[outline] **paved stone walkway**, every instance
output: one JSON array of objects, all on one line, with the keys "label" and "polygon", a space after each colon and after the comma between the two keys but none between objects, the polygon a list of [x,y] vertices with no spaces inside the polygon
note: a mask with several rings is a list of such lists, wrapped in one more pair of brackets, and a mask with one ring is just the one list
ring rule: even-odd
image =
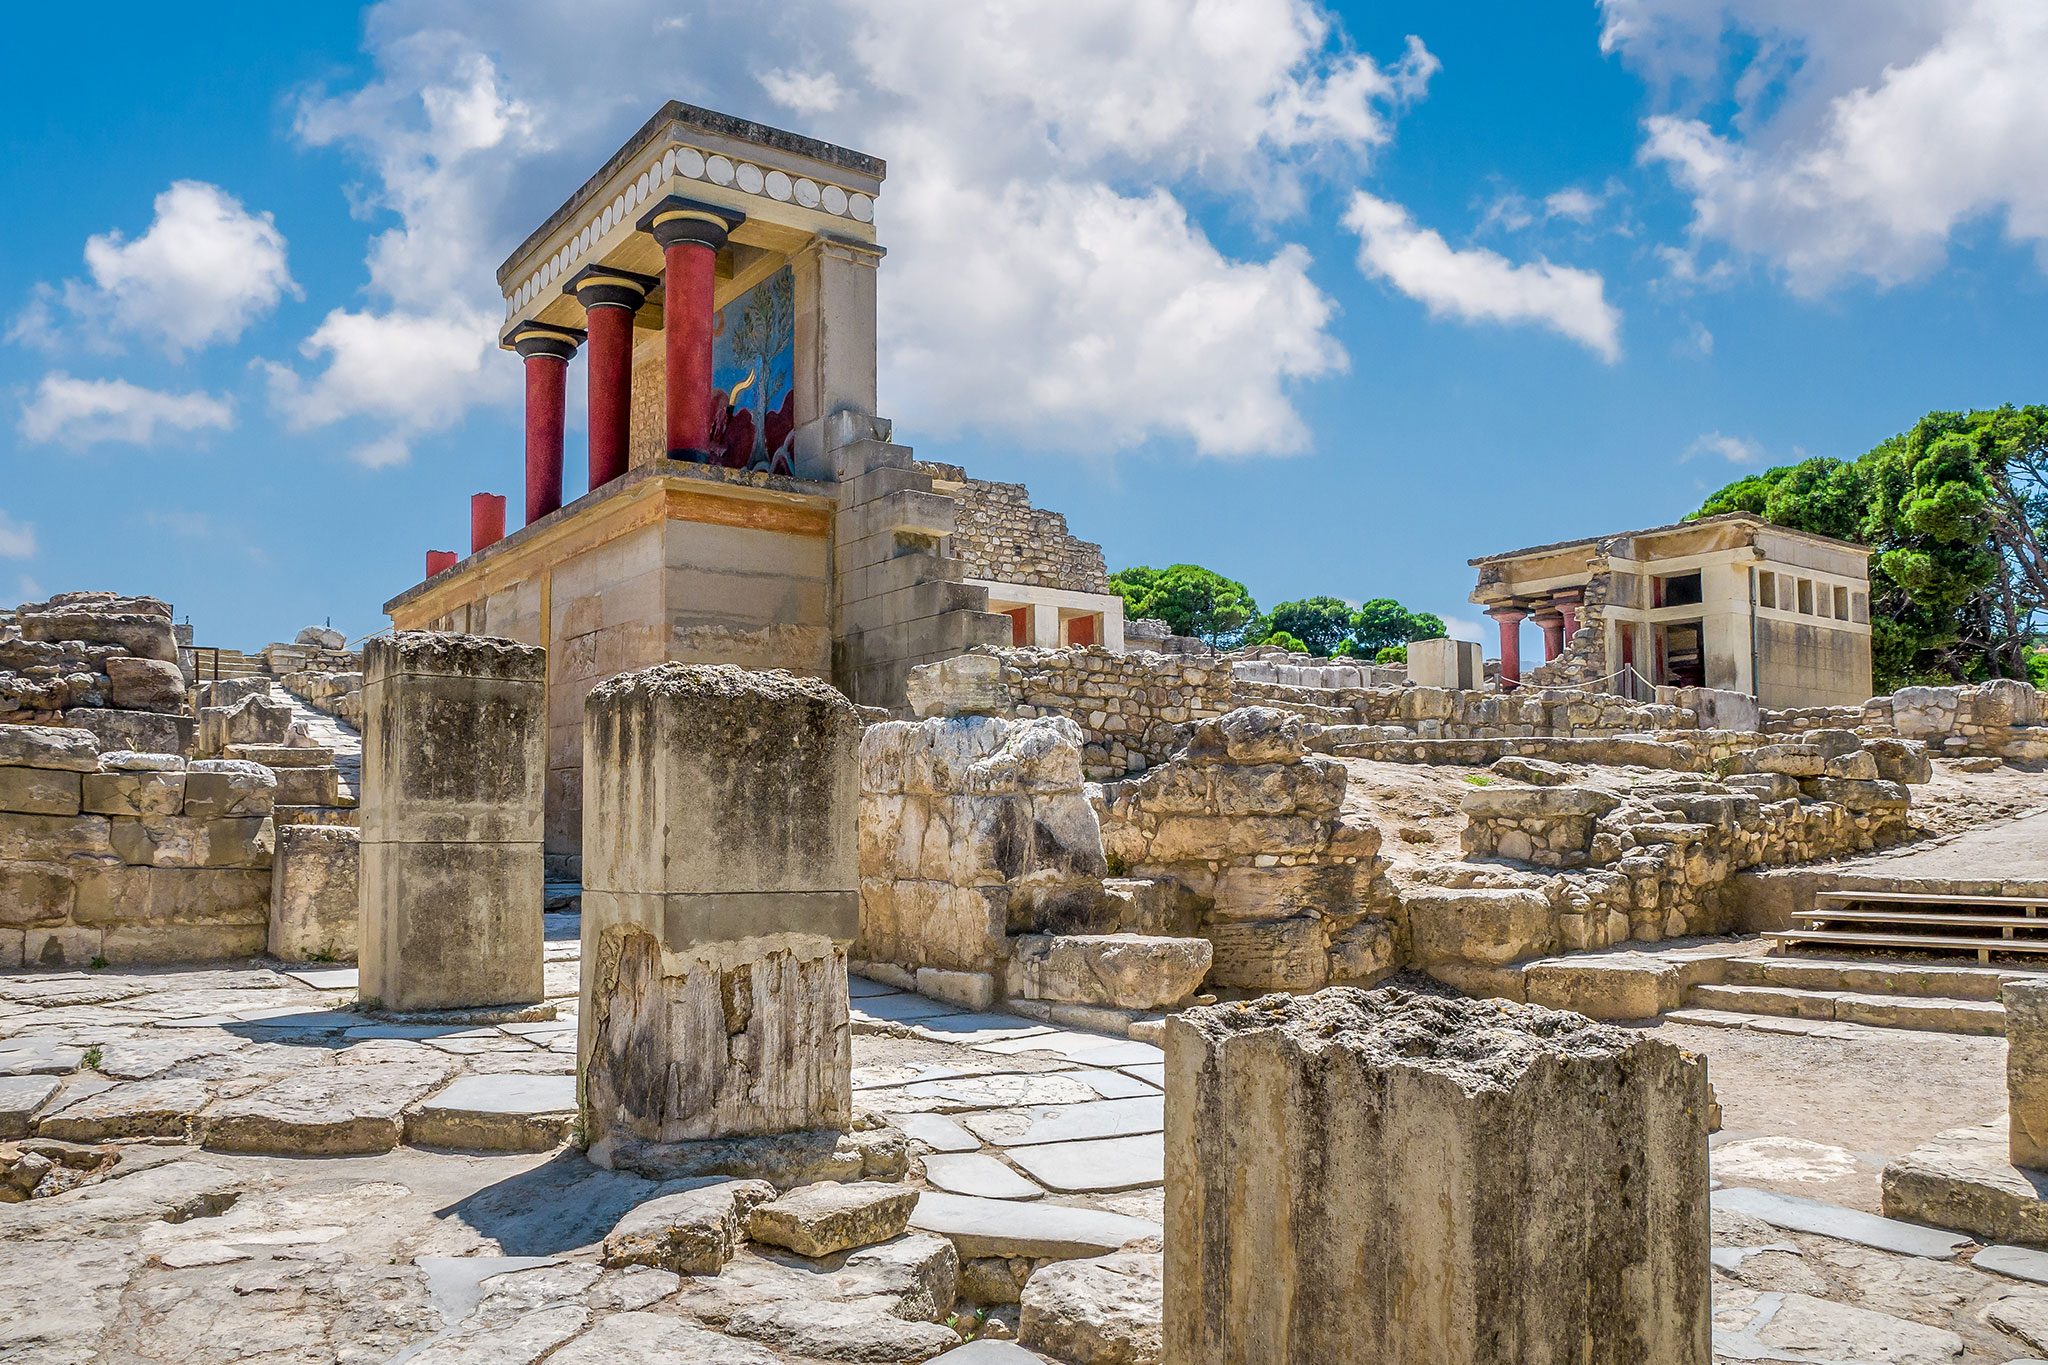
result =
[{"label": "paved stone walkway", "polygon": [[1910,880],[1980,882],[2048,883],[2048,807],[1998,823],[1980,825],[1923,845],[1912,845],[1894,851],[1832,865],[1827,870],[1840,873],[1878,875]]}]

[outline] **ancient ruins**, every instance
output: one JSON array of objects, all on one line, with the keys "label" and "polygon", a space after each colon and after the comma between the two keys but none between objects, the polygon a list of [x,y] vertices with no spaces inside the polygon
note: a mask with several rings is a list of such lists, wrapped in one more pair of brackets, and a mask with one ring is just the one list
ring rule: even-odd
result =
[{"label": "ancient ruins", "polygon": [[[258,650],[209,647],[153,596],[69,591],[0,615],[0,1361],[628,1362],[1700,1364],[1737,1361],[1992,1365],[2048,1354],[2048,704],[2016,679],[1872,694],[1867,551],[1737,514],[1472,559],[1500,647],[1419,640],[1401,665],[1212,646],[1126,614],[1101,553],[1023,489],[915,457],[878,409],[874,302],[885,164],[873,156],[679,103],[665,106],[502,264],[503,347],[527,384],[521,492],[476,494],[469,553],[434,550],[367,641],[315,626]],[[563,498],[568,384],[588,384],[590,492]]]}]

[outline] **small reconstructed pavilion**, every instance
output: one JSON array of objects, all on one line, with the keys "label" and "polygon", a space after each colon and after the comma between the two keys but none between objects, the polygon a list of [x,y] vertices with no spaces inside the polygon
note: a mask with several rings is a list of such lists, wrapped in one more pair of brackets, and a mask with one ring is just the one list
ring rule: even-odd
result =
[{"label": "small reconstructed pavilion", "polygon": [[1870,696],[1872,674],[1867,547],[1769,524],[1748,513],[1731,513],[1663,527],[1532,547],[1470,560],[1479,580],[1470,597],[1500,628],[1500,685],[1511,689],[1523,679],[1520,625],[1530,619],[1542,630],[1545,663],[1529,680],[1580,683],[1646,699],[1655,686],[1700,686],[1749,693],[1769,709],[1860,704]]},{"label": "small reconstructed pavilion", "polygon": [[[662,662],[725,663],[827,677],[858,703],[900,708],[908,669],[985,644],[1009,644],[1013,629],[949,551],[958,508],[876,414],[875,280],[883,255],[873,221],[886,166],[860,152],[680,103],[669,103],[519,246],[497,272],[508,310],[501,341],[526,367],[524,526],[505,534],[505,498],[481,493],[472,502],[470,555],[429,551],[426,580],[385,603],[395,628],[487,632],[548,648],[547,850],[567,854],[580,848],[583,699],[599,680]],[[587,492],[564,502],[565,396],[579,355],[588,396]]]}]

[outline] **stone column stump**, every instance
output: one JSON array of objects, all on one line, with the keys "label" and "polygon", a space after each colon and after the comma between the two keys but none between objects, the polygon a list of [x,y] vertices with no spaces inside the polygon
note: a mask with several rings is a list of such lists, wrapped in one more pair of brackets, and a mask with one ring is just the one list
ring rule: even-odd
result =
[{"label": "stone column stump", "polygon": [[390,1013],[532,1005],[543,1000],[543,790],[545,771],[545,650],[503,639],[433,632],[402,632],[367,642],[364,653],[364,745],[360,793],[359,960],[361,996]]},{"label": "stone column stump", "polygon": [[2012,1165],[2033,1170],[2048,1170],[2048,982],[2015,980],[2006,982],[2001,993],[2006,1012],[2007,1072],[2009,1118],[2009,1154]]},{"label": "stone column stump", "polygon": [[1567,1014],[1519,1004],[1340,989],[1189,1010],[1166,1021],[1165,1360],[1244,1365],[1709,1365],[1711,1350],[1706,1064],[1670,1045]]},{"label": "stone column stump", "polygon": [[784,673],[670,663],[609,679],[591,691],[585,707],[581,1051],[590,1158],[609,1165],[621,1147],[845,1128],[852,1119],[846,949],[859,927],[857,842],[859,714],[847,699],[823,681]]}]

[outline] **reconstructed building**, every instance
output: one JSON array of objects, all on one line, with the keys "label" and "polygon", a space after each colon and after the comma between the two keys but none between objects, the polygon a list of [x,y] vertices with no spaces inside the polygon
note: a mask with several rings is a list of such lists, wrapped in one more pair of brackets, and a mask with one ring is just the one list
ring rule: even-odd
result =
[{"label": "reconstructed building", "polygon": [[1482,606],[1500,628],[1500,679],[1505,688],[1523,681],[1519,630],[1526,619],[1541,629],[1545,664],[1527,676],[1529,682],[1591,684],[1602,690],[1646,699],[1655,686],[1700,686],[1749,693],[1769,709],[1860,704],[1872,694],[1867,547],[1766,523],[1744,512],[1666,526],[1527,548],[1470,560],[1480,575],[1469,600]]},{"label": "reconstructed building", "polygon": [[[570,854],[580,847],[583,700],[600,680],[663,662],[723,663],[827,677],[857,703],[900,709],[911,667],[1018,637],[1020,607],[1033,641],[1121,643],[1121,599],[1106,593],[1100,551],[1059,532],[1022,548],[1001,518],[973,520],[982,489],[1014,489],[1035,530],[1021,486],[980,484],[950,466],[921,466],[877,413],[875,281],[884,253],[873,222],[886,165],[871,155],[672,101],[518,247],[497,272],[508,310],[501,345],[522,357],[526,373],[524,525],[506,535],[505,497],[479,493],[472,504],[470,555],[429,551],[426,580],[384,604],[396,629],[482,632],[548,648],[547,851]],[[579,355],[588,395],[588,491],[564,503],[566,386]]]}]

